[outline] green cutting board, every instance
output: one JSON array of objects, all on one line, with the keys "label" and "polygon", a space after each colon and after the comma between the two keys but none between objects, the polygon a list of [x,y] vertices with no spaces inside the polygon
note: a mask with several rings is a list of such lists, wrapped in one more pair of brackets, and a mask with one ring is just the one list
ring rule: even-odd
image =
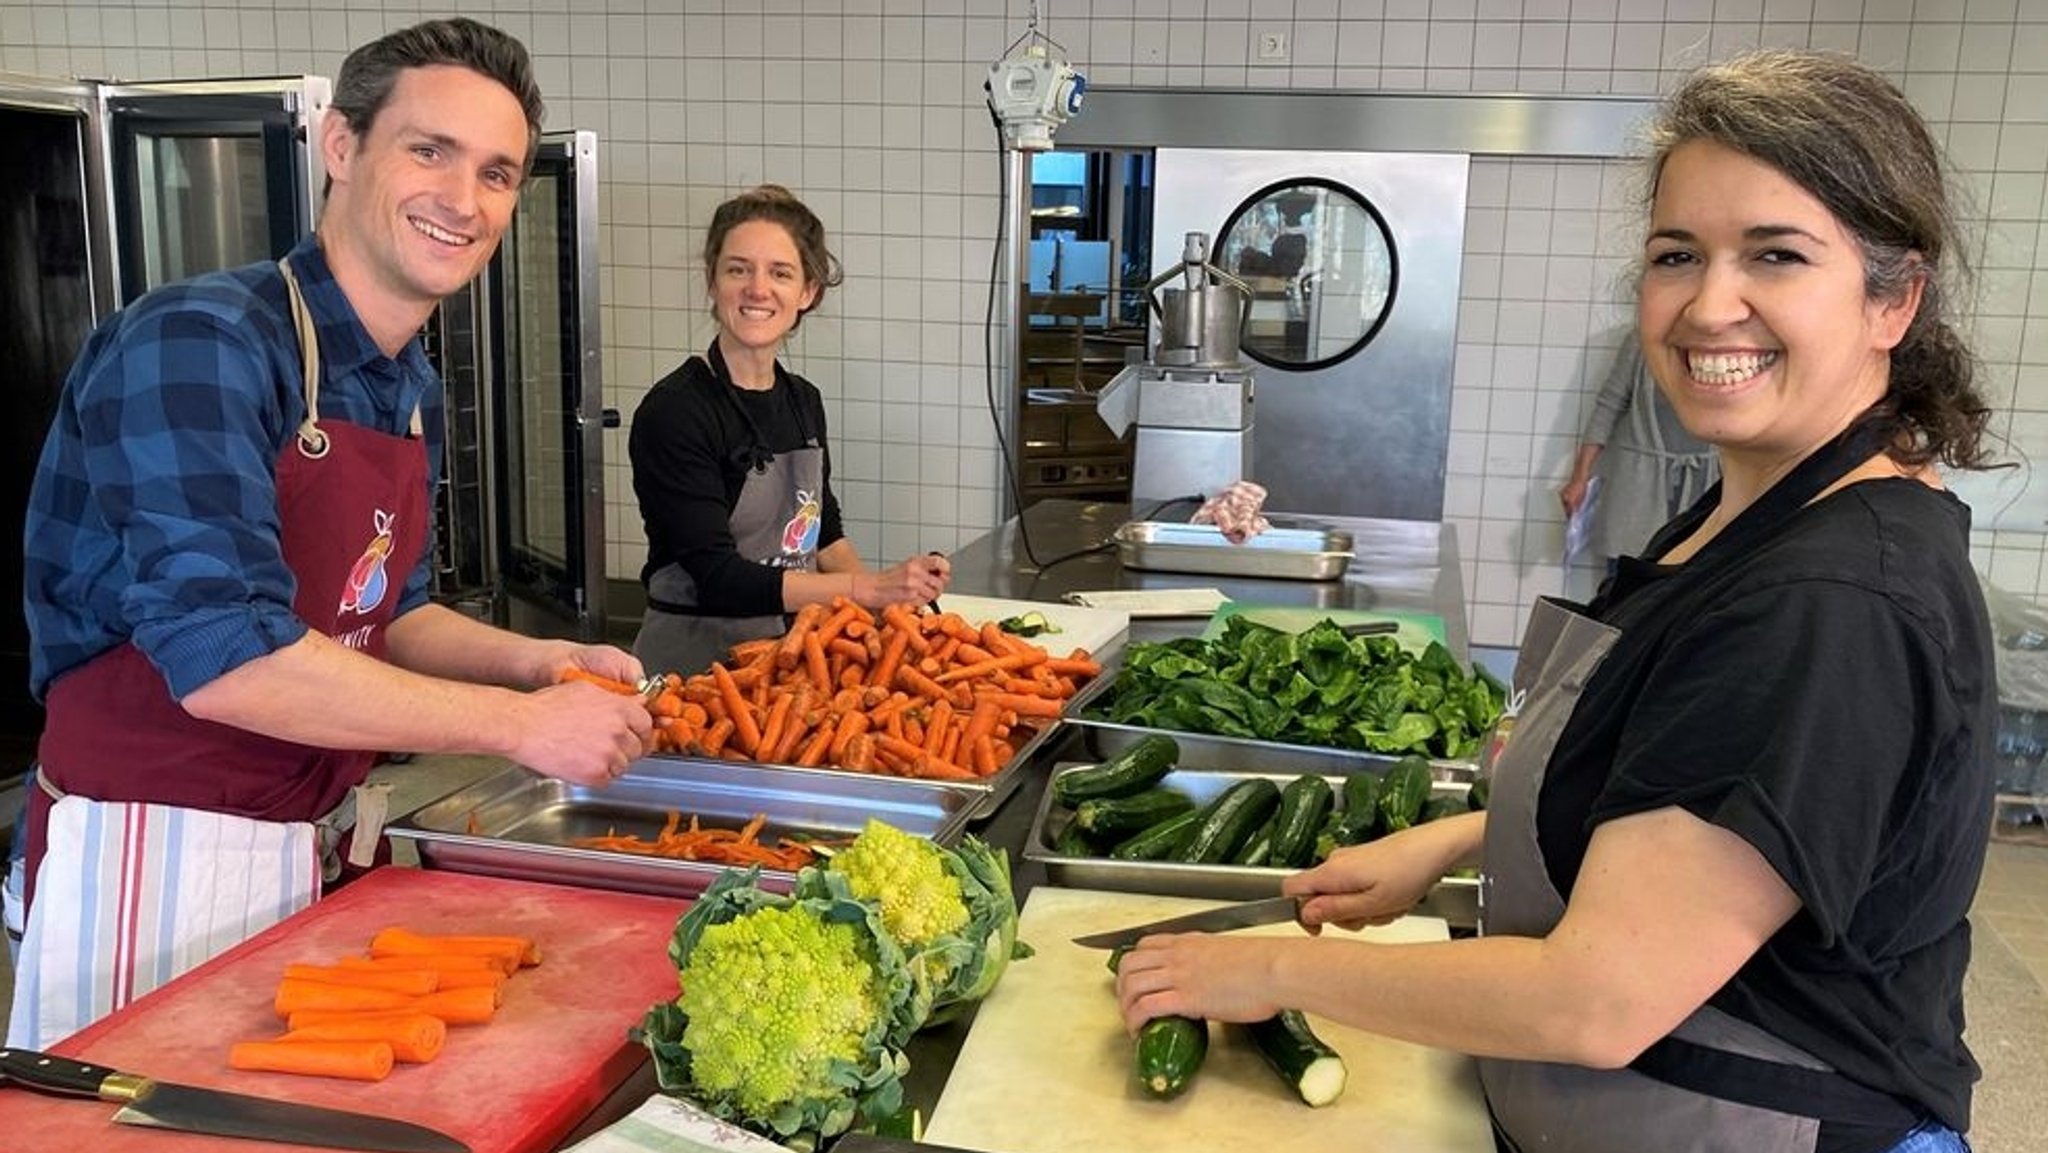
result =
[{"label": "green cutting board", "polygon": [[1328,618],[1340,626],[1392,620],[1400,626],[1394,637],[1404,647],[1419,653],[1433,641],[1446,643],[1444,620],[1436,614],[1396,609],[1362,610],[1286,605],[1262,605],[1230,600],[1218,608],[1201,636],[1206,640],[1221,635],[1231,616],[1245,616],[1254,622],[1297,634]]}]

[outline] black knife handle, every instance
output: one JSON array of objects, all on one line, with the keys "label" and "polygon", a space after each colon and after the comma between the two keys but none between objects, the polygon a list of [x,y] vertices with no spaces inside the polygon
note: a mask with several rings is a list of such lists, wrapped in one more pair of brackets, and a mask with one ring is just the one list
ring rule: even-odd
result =
[{"label": "black knife handle", "polygon": [[[99,1098],[109,1079],[119,1076],[115,1070],[27,1049],[0,1048],[0,1076],[30,1087],[66,1094]],[[115,1092],[109,1099],[124,1099],[132,1094]]]}]

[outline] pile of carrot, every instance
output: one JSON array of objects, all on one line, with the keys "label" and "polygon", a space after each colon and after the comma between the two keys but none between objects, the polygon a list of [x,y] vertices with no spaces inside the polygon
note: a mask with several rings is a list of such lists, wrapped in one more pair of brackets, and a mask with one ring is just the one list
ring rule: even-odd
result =
[{"label": "pile of carrot", "polygon": [[[1028,733],[1059,718],[1065,701],[1101,669],[1082,649],[1061,658],[988,622],[977,625],[954,613],[915,613],[900,604],[875,613],[842,597],[801,609],[786,635],[741,643],[706,673],[684,678],[672,673],[650,703],[657,724],[653,751],[936,779],[971,780],[990,776],[1009,762]],[[629,694],[639,689],[580,672],[565,674]]]},{"label": "pile of carrot", "polygon": [[691,816],[685,829],[678,810],[669,810],[665,826],[651,842],[635,834],[618,834],[615,829],[602,836],[574,838],[572,845],[663,858],[743,866],[759,864],[766,867],[794,871],[811,864],[817,857],[812,844],[783,838],[773,846],[762,843],[758,837],[766,822],[766,814],[756,814],[742,829],[702,828],[696,814]]},{"label": "pile of carrot", "polygon": [[444,1047],[449,1025],[488,1023],[502,1000],[504,982],[522,967],[540,963],[540,951],[533,940],[516,936],[426,935],[396,925],[376,932],[365,955],[344,956],[332,964],[296,963],[287,965],[272,1002],[275,1013],[286,1022],[286,1032],[276,1037],[234,1043],[229,1054],[230,1068],[380,1081],[390,1074],[395,1063],[423,1063],[433,1060]]}]

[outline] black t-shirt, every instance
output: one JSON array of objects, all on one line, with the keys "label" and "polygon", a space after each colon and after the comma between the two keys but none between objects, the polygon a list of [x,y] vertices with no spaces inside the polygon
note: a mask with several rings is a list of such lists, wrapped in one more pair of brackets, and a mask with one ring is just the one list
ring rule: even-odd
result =
[{"label": "black t-shirt", "polygon": [[[1762,854],[1802,902],[1802,909],[1710,1001],[1808,1051],[1854,1080],[1922,1106],[1957,1130],[1965,1130],[1978,1067],[1962,1041],[1962,979],[1970,956],[1967,914],[1983,863],[1993,790],[1990,750],[1997,715],[1988,616],[1968,556],[1969,509],[1952,496],[1908,479],[1855,483],[1794,513],[1755,548],[1667,568],[1628,558],[1593,611],[1622,635],[1592,678],[1551,760],[1539,808],[1539,837],[1554,885],[1568,896],[1593,828],[1608,819],[1673,805],[1742,836]],[[1654,540],[1648,555],[1658,555],[1696,528],[1706,502]]]},{"label": "black t-shirt", "polygon": [[[702,609],[720,616],[756,616],[782,613],[782,569],[740,557],[729,521],[757,452],[782,453],[814,443],[825,449],[825,414],[821,393],[813,384],[776,364],[776,382],[769,390],[744,390],[730,383],[715,344],[707,358],[692,357],[648,390],[636,410],[628,439],[633,483],[649,543],[643,580],[669,563],[679,563],[696,584]],[[826,449],[819,544],[821,550],[844,537],[842,515],[830,483],[830,449]]]}]

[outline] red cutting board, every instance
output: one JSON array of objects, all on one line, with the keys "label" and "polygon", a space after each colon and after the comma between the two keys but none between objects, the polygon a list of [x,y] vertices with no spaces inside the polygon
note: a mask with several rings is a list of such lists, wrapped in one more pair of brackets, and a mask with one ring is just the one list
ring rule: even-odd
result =
[{"label": "red cutting board", "polygon": [[[104,1066],[180,1082],[391,1117],[440,1129],[481,1153],[535,1153],[552,1148],[640,1066],[646,1052],[625,1035],[651,1004],[675,996],[678,983],[665,949],[684,900],[388,866],[374,872],[54,1046],[56,1052]],[[529,935],[540,944],[543,962],[512,977],[492,1023],[452,1027],[444,1050],[432,1063],[398,1066],[386,1080],[374,1083],[230,1070],[225,1062],[231,1042],[281,1032],[269,1003],[287,963],[325,960],[364,950],[376,930],[393,924],[440,934]],[[180,1133],[111,1122],[118,1105],[0,1086],[0,1147],[10,1151],[122,1153],[243,1153],[309,1147]]]}]

